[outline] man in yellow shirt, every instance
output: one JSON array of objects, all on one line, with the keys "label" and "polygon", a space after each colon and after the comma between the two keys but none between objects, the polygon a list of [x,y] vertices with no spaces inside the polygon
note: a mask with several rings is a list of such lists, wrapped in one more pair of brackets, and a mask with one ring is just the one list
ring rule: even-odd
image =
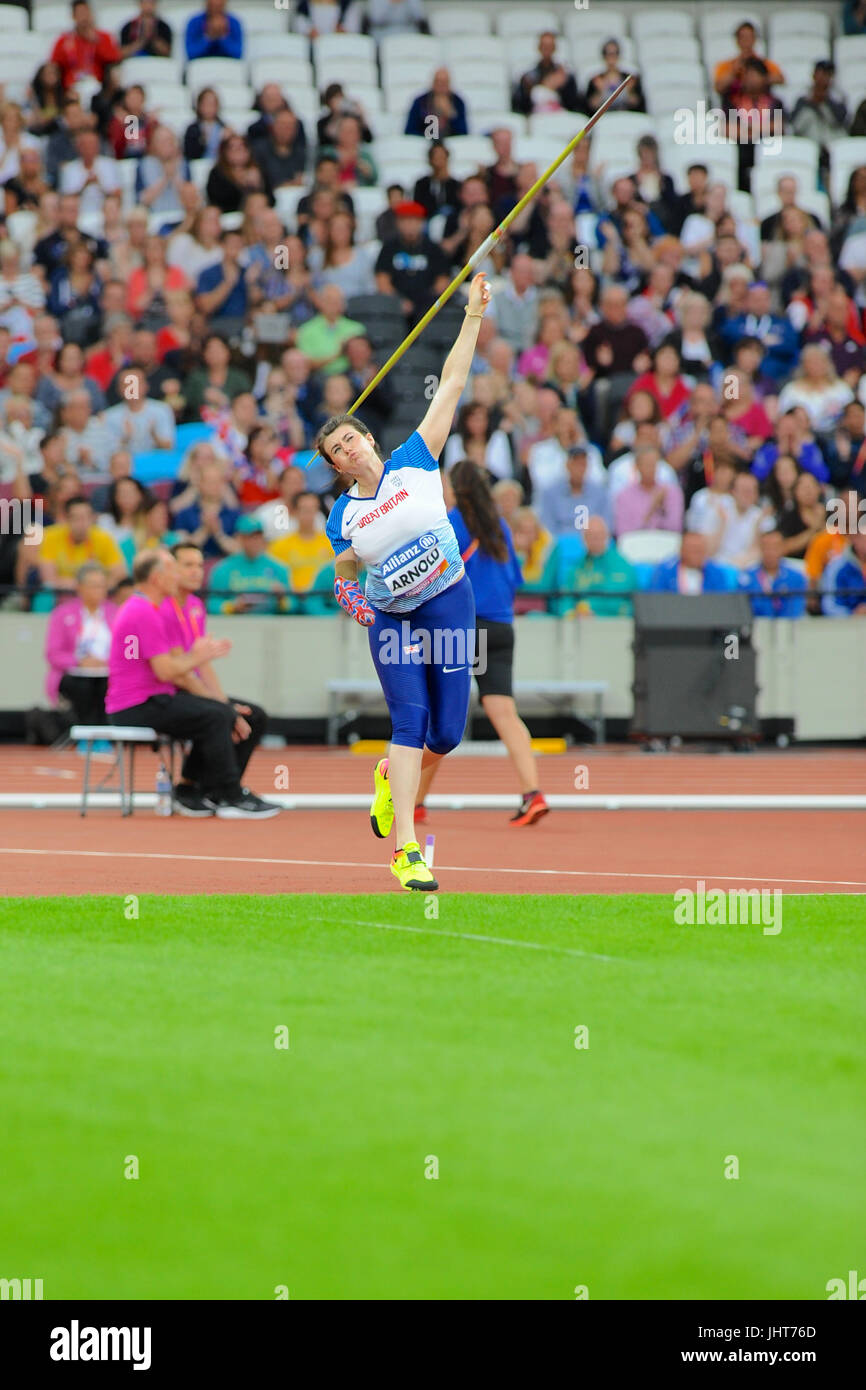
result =
[{"label": "man in yellow shirt", "polygon": [[73,496],[65,505],[63,522],[46,527],[38,557],[39,572],[44,588],[76,590],[76,575],[81,566],[88,562],[97,563],[105,570],[111,587],[127,575],[127,567],[118,545],[108,533],[94,524],[93,510],[89,501],[83,496]]},{"label": "man in yellow shirt", "polygon": [[320,526],[321,511],[318,496],[314,493],[306,491],[298,494],[295,499],[292,514],[296,524],[296,530],[273,542],[269,547],[269,553],[283,564],[289,571],[292,592],[299,593],[309,590],[318,572],[333,561],[333,551],[324,530]]}]

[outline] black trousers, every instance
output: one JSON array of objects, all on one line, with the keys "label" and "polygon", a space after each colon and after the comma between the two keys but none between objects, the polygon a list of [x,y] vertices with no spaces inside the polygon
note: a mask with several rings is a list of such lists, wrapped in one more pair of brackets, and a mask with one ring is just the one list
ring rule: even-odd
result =
[{"label": "black trousers", "polygon": [[62,676],[59,685],[59,691],[71,704],[75,723],[94,725],[106,724],[108,720],[105,711],[105,698],[108,682],[107,677],[75,676],[67,673]]},{"label": "black trousers", "polygon": [[[238,782],[242,782],[244,773],[251,756],[261,739],[267,724],[267,715],[261,707],[238,697],[229,697],[230,701],[250,706],[250,713],[244,716],[251,729],[251,733],[248,738],[232,744],[236,765]],[[194,743],[184,763],[182,770],[182,779],[204,790],[206,770],[202,758],[200,748]]]},{"label": "black trousers", "polygon": [[199,784],[203,793],[215,799],[235,800],[240,794],[237,753],[231,735],[237,713],[231,705],[180,690],[172,694],[157,695],[138,705],[109,714],[109,722],[114,725],[148,726],[182,740],[191,740],[201,779]]}]

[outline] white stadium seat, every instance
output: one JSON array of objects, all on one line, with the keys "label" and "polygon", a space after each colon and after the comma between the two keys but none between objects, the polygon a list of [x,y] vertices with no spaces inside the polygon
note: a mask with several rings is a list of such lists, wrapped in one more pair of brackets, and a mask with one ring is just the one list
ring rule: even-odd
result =
[{"label": "white stadium seat", "polygon": [[616,38],[622,43],[626,38],[628,31],[628,26],[625,15],[620,11],[604,5],[565,15],[562,31],[571,43],[580,45],[581,50],[599,49],[607,39]]},{"label": "white stadium seat", "polygon": [[533,162],[537,164],[540,172],[548,167],[562,152],[564,142],[559,137],[543,136],[536,136],[529,134],[517,138],[514,142],[514,158],[520,162]]},{"label": "white stadium seat", "polygon": [[763,19],[758,11],[747,6],[742,7],[737,4],[724,3],[702,15],[699,21],[699,28],[704,45],[721,37],[729,43],[732,57],[736,46],[733,37],[734,32],[738,25],[747,21],[753,24],[760,35],[764,35]]},{"label": "white stadium seat", "polygon": [[371,36],[360,34],[341,34],[336,33],[320,36],[312,41],[313,58],[318,70],[332,59],[356,58],[367,64],[376,65],[376,44]]},{"label": "white stadium seat", "polygon": [[815,62],[819,56],[830,57],[829,45],[825,48],[816,48],[816,40],[814,36],[798,34],[777,38],[769,44],[769,56],[785,73],[788,78],[790,68],[808,65],[810,77]]},{"label": "white stadium seat", "polygon": [[817,142],[803,137],[785,135],[777,145],[759,143],[756,147],[756,167],[762,167],[765,163],[772,168],[788,165],[808,169],[817,177],[820,149]]},{"label": "white stadium seat", "polygon": [[490,139],[485,135],[469,135],[448,138],[447,145],[452,163],[458,159],[472,164],[473,168],[479,165],[492,164],[496,158]]},{"label": "white stadium seat", "polygon": [[679,554],[681,542],[680,532],[656,531],[633,531],[618,538],[617,547],[620,553],[630,564],[651,563],[660,563]]},{"label": "white stadium seat", "polygon": [[829,147],[830,157],[830,197],[833,203],[837,205],[844,200],[850,176],[854,169],[866,164],[866,137],[843,137],[832,142]]},{"label": "white stadium seat", "polygon": [[43,3],[43,0],[37,0],[33,7],[32,22],[32,30],[41,32],[54,31],[60,33],[70,30],[72,26],[70,4]]},{"label": "white stadium seat", "polygon": [[438,64],[431,65],[425,58],[404,58],[391,61],[383,67],[382,88],[385,95],[386,107],[390,107],[389,96],[390,89],[414,87],[414,96],[430,90],[433,74]]},{"label": "white stadium seat", "polygon": [[[330,84],[334,82],[340,83],[347,90],[353,89],[355,83],[365,86],[378,85],[378,70],[375,63],[369,64],[366,58],[338,57],[327,60],[326,64],[319,63],[315,68],[315,78],[308,64],[309,74],[307,81],[314,81],[321,92]],[[284,80],[290,79],[294,81],[294,74],[297,66],[294,62],[289,70],[283,63]],[[270,61],[274,67],[279,65],[281,60],[258,59],[256,68],[262,68]]]},{"label": "white stadium seat", "polygon": [[316,86],[312,65],[308,60],[286,59],[279,55],[273,57],[256,59],[249,64],[249,83],[255,91],[259,91],[266,83],[275,82],[285,89],[287,94],[297,88],[312,88]]},{"label": "white stadium seat", "polygon": [[208,178],[215,161],[209,158],[202,158],[196,160],[190,161],[190,176],[192,181],[201,192],[204,193]]},{"label": "white stadium seat", "polygon": [[[866,63],[866,35],[856,35],[852,36],[844,35],[836,39],[833,46],[833,56],[837,69],[863,67]],[[829,55],[821,54],[816,56],[825,57]]]},{"label": "white stadium seat", "polygon": [[244,49],[245,58],[251,62],[259,58],[281,58],[287,61],[297,60],[303,62],[309,62],[310,56],[309,40],[304,36],[285,33],[250,34],[246,40]]},{"label": "white stadium seat", "polygon": [[686,10],[668,9],[653,5],[644,12],[633,15],[631,22],[631,33],[637,45],[641,45],[646,39],[661,36],[672,38],[679,44],[681,37],[694,37],[694,23],[692,17]]},{"label": "white stadium seat", "polygon": [[26,31],[28,27],[28,20],[27,11],[19,6],[0,4],[0,30],[6,33]]},{"label": "white stadium seat", "polygon": [[804,191],[816,188],[816,172],[805,165],[781,161],[766,160],[762,163],[756,164],[751,173],[751,191],[756,202],[776,192],[779,179],[786,175],[794,175],[798,180],[799,185]]},{"label": "white stadium seat", "polygon": [[470,131],[475,134],[485,134],[500,126],[509,128],[515,138],[528,132],[528,124],[526,116],[507,110],[477,106],[470,100],[468,107]]},{"label": "white stadium seat", "polygon": [[[291,232],[297,229],[297,208],[299,203],[309,190],[302,186],[284,186],[275,190],[274,196],[277,210],[284,224]],[[353,200],[355,191],[353,189]]]},{"label": "white stadium seat", "polygon": [[770,16],[768,26],[770,46],[779,39],[794,35],[807,35],[813,37],[817,45],[824,43],[829,44],[831,27],[829,14],[819,10],[792,9],[786,6],[778,13]]},{"label": "white stadium seat", "polygon": [[569,112],[552,112],[535,114],[529,118],[529,130],[532,135],[561,140],[563,145],[567,144],[586,124],[589,118],[585,114]]},{"label": "white stadium seat", "polygon": [[53,41],[47,41],[43,33],[15,32],[6,35],[2,41],[3,57],[8,63],[16,67],[16,76],[29,81],[36,69],[48,58]]},{"label": "white stadium seat", "polygon": [[371,152],[378,167],[385,162],[419,159],[422,163],[426,162],[429,143],[419,136],[392,134],[374,142]]},{"label": "white stadium seat", "polygon": [[503,37],[520,34],[537,35],[546,30],[556,33],[560,32],[559,16],[551,6],[534,3],[530,5],[523,5],[519,8],[503,10],[497,5],[499,12],[496,19],[496,32]]},{"label": "white stadium seat", "polygon": [[351,194],[356,216],[356,241],[362,243],[372,240],[375,236],[375,220],[387,206],[387,198],[383,187],[360,187],[352,190]]},{"label": "white stadium seat", "polygon": [[404,60],[423,62],[434,68],[446,59],[446,47],[435,37],[416,34],[395,34],[383,36],[379,45],[379,58],[384,73],[386,67],[397,66]]},{"label": "white stadium seat", "polygon": [[270,38],[286,34],[288,26],[288,15],[285,9],[278,9],[258,3],[252,6],[240,6],[233,4],[229,6],[230,10],[237,15],[243,26],[246,40],[255,35]]},{"label": "white stadium seat", "polygon": [[668,36],[659,36],[642,40],[636,44],[637,55],[641,70],[646,72],[652,69],[654,63],[663,62],[674,59],[678,62],[691,63],[697,68],[701,60],[700,47],[696,38],[689,36],[677,37],[673,39]]},{"label": "white stadium seat", "polygon": [[635,143],[641,135],[647,133],[653,133],[654,129],[652,118],[644,113],[620,111],[609,111],[604,118],[594,130],[594,139],[600,137],[603,131],[606,136],[617,137],[629,136]]},{"label": "white stadium seat", "polygon": [[429,166],[423,156],[418,160],[391,160],[385,166],[379,165],[379,179],[381,187],[386,187],[393,183],[399,184],[411,193],[417,180],[429,174]]},{"label": "white stadium seat", "polygon": [[433,10],[427,17],[432,34],[438,38],[446,38],[477,35],[489,37],[491,33],[491,15],[485,10],[472,10],[461,5],[453,8]]},{"label": "white stadium seat", "polygon": [[703,164],[708,168],[710,183],[722,182],[729,188],[736,188],[738,173],[738,151],[736,145],[696,145],[676,144],[669,140],[660,143],[660,161],[662,170],[670,174],[678,191],[682,193],[687,191],[687,168],[694,164]]},{"label": "white stadium seat", "polygon": [[194,114],[187,105],[159,106],[158,113],[159,123],[166,126],[173,131],[181,142],[187,129],[194,119]]},{"label": "white stadium seat", "polygon": [[197,58],[187,63],[185,73],[185,84],[192,90],[197,91],[206,86],[214,86],[221,89],[227,86],[247,86],[249,81],[248,66],[244,59],[220,58]]},{"label": "white stadium seat", "polygon": [[687,81],[678,81],[671,79],[655,84],[651,84],[645,88],[647,111],[655,117],[661,117],[671,115],[682,110],[694,110],[697,102],[707,96],[706,86],[698,85],[698,79]]},{"label": "white stadium seat", "polygon": [[119,77],[123,84],[139,83],[145,87],[146,92],[150,92],[154,83],[170,84],[176,89],[182,84],[182,64],[180,59],[173,57],[133,57],[126,59],[119,67]]}]

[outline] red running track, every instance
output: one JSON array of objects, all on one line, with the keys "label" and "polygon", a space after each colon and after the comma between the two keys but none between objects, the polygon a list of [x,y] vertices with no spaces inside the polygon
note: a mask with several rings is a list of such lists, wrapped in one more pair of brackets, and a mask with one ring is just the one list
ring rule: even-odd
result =
[{"label": "red running track", "polygon": [[[436,833],[436,871],[443,891],[518,893],[669,893],[702,879],[713,887],[777,887],[787,892],[862,893],[866,890],[866,857],[863,852],[863,814],[855,812],[683,812],[677,811],[555,812],[531,828],[511,829],[501,812],[437,812],[420,832]],[[389,846],[373,839],[366,816],[357,812],[287,812],[265,823],[160,819],[145,813],[123,821],[115,811],[95,811],[84,820],[69,811],[23,812],[0,812],[0,872],[4,895],[188,893],[374,893],[400,889],[386,869]]]}]

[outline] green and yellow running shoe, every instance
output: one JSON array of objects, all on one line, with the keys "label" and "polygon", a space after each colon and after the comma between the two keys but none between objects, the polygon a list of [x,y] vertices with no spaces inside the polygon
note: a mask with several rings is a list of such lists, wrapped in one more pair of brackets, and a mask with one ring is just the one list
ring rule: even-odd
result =
[{"label": "green and yellow running shoe", "polygon": [[376,765],[374,772],[374,795],[370,808],[370,817],[373,833],[379,838],[387,838],[391,831],[394,819],[394,810],[388,778],[388,758],[383,758]]},{"label": "green and yellow running shoe", "polygon": [[392,873],[406,891],[437,891],[439,885],[426,863],[417,842],[407,842],[402,848],[394,851],[390,867]]}]

